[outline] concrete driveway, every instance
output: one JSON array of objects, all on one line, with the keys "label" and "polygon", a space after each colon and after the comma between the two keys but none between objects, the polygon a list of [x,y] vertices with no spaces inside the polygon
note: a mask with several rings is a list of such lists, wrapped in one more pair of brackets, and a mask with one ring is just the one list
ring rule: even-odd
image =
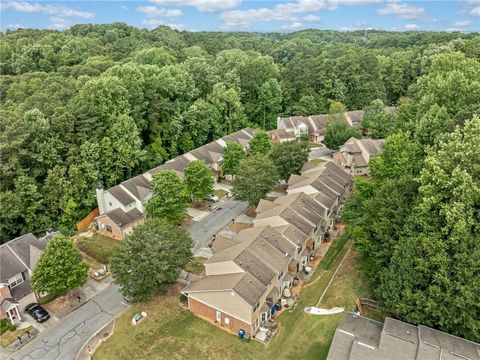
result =
[{"label": "concrete driveway", "polygon": [[84,305],[64,318],[53,326],[46,330],[24,347],[10,357],[12,360],[74,360],[78,352],[87,341],[91,337],[113,319],[120,315],[128,306],[123,302],[123,298],[120,293],[117,286],[112,285],[94,297]]},{"label": "concrete driveway", "polygon": [[334,151],[331,150],[327,148],[312,148],[310,151],[309,156],[309,160],[321,158],[329,158]]},{"label": "concrete driveway", "polygon": [[188,230],[194,242],[192,250],[194,254],[208,243],[214,237],[212,236],[225,228],[230,222],[245,211],[248,206],[246,202],[235,200],[233,197],[224,202],[208,215],[198,222],[191,226]]}]

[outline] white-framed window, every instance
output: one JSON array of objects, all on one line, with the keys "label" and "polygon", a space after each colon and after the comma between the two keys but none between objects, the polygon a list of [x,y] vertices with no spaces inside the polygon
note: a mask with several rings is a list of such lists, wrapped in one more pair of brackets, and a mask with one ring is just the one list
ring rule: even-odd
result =
[{"label": "white-framed window", "polygon": [[225,324],[228,325],[230,324],[230,319],[227,317],[225,317],[224,320]]},{"label": "white-framed window", "polygon": [[13,288],[17,286],[22,283],[23,283],[24,279],[21,273],[18,274],[14,276],[9,279],[8,278],[8,283],[10,288]]},{"label": "white-framed window", "polygon": [[106,231],[112,233],[113,231],[112,227],[108,225],[105,225],[105,227]]},{"label": "white-framed window", "polygon": [[262,312],[261,315],[261,321],[264,322],[267,320],[267,314],[266,312]]}]

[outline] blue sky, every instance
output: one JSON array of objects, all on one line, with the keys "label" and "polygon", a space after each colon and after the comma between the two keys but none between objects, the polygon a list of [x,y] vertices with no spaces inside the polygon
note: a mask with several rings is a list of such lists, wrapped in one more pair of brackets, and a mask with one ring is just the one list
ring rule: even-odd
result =
[{"label": "blue sky", "polygon": [[402,31],[413,30],[480,31],[480,0],[435,1],[387,0],[292,0],[286,1],[210,0],[167,0],[121,1],[110,0],[98,1],[45,1],[3,0],[0,4],[0,24],[2,30],[19,28],[46,28],[62,30],[74,24],[85,23],[110,23],[120,21],[138,27],[151,29],[163,24],[182,30],[200,31],[204,30],[239,31],[276,31],[285,32],[310,28],[339,30],[378,29]]}]

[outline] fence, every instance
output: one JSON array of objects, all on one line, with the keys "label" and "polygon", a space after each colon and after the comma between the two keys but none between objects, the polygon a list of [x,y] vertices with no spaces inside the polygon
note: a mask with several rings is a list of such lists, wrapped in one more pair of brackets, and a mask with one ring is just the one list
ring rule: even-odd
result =
[{"label": "fence", "polygon": [[363,315],[365,310],[369,310],[367,309],[374,310],[379,310],[379,307],[378,302],[375,301],[370,299],[362,298],[358,298],[356,302],[357,307],[361,314]]},{"label": "fence", "polygon": [[77,230],[79,231],[88,227],[89,224],[98,216],[99,216],[99,211],[98,207],[91,212],[83,219],[79,222],[76,225]]}]

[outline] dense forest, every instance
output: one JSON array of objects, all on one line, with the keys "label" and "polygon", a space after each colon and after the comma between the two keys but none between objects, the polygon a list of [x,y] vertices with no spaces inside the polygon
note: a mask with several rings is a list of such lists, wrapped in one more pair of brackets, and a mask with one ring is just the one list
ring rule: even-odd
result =
[{"label": "dense forest", "polygon": [[[41,233],[49,227],[71,232],[75,223],[95,207],[95,185],[110,187],[149,168],[159,165],[169,158],[248,125],[268,129],[275,128],[277,115],[304,115],[327,112],[331,101],[341,102],[349,109],[360,109],[378,98],[388,105],[398,105],[407,96],[418,96],[424,90],[417,80],[429,73],[434,59],[441,54],[453,54],[468,62],[480,58],[479,34],[417,32],[393,33],[380,31],[342,32],[311,30],[287,34],[179,32],[163,26],[148,32],[118,23],[107,25],[76,25],[64,31],[21,29],[0,34],[1,108],[1,165],[0,200],[2,205],[0,234],[2,242],[28,232]],[[472,109],[457,109],[457,105],[440,99],[438,103],[458,118],[467,119]]]},{"label": "dense forest", "polygon": [[383,131],[387,134],[384,152],[370,160],[371,177],[357,179],[355,194],[347,203],[343,214],[347,222],[347,231],[362,256],[362,270],[374,288],[376,298],[387,313],[411,323],[430,326],[480,343],[480,71],[480,62],[459,52],[435,54],[430,58],[428,71],[419,77],[408,93],[408,98],[401,102],[395,122],[386,123],[379,117],[372,117],[369,123],[375,127],[375,122],[385,125]]}]

